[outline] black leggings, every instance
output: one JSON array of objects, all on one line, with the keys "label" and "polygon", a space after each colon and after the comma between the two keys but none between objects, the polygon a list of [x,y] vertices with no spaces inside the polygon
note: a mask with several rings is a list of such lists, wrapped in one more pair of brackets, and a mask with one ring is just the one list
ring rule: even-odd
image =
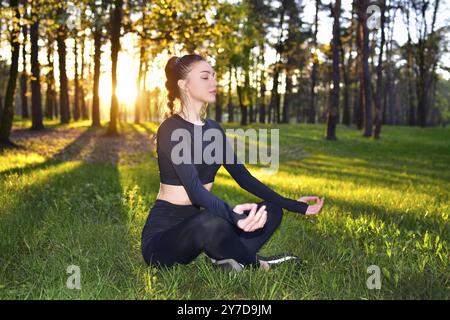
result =
[{"label": "black leggings", "polygon": [[[191,262],[203,251],[210,257],[216,259],[223,259],[232,258],[245,266],[260,267],[256,255],[259,250],[266,242],[281,223],[283,213],[282,208],[267,201],[258,202],[258,210],[262,205],[266,205],[267,220],[263,228],[250,232],[245,232],[225,219],[205,209],[201,209],[193,205],[177,205],[161,199],[157,199],[149,214],[142,232],[141,246],[144,259],[148,265],[169,267],[176,263],[187,264]],[[249,210],[243,212],[248,215]]]}]

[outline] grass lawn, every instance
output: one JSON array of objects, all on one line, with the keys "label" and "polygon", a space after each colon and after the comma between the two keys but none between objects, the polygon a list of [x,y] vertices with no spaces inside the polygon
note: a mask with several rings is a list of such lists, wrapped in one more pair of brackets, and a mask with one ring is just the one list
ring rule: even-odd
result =
[{"label": "grass lawn", "polygon": [[[308,195],[325,196],[325,204],[319,216],[307,217],[285,210],[282,224],[260,253],[264,255],[290,251],[302,257],[305,263],[301,269],[294,269],[289,263],[268,272],[262,270],[227,273],[214,269],[204,260],[204,252],[192,263],[161,270],[146,266],[140,254],[140,233],[159,189],[159,178],[157,162],[150,138],[158,123],[145,123],[141,125],[121,124],[125,135],[120,138],[101,138],[102,129],[89,129],[89,121],[63,126],[54,121],[45,122],[50,129],[43,133],[31,133],[22,128],[29,123],[15,120],[13,139],[27,146],[27,150],[7,151],[0,154],[0,299],[408,299],[450,299],[449,241],[450,129],[383,126],[380,141],[363,138],[360,131],[339,125],[337,129],[338,141],[324,141],[325,125],[279,125],[280,147],[279,173],[272,176],[264,175],[258,166],[246,165],[253,174],[282,195],[292,198]],[[231,205],[260,200],[240,188],[222,166],[212,191]],[[69,265],[80,266],[82,290],[71,290],[66,287]],[[368,289],[366,283],[370,265],[378,265],[381,271],[381,289]],[[271,128],[257,124],[254,128]],[[236,127],[225,123],[224,128]]]}]

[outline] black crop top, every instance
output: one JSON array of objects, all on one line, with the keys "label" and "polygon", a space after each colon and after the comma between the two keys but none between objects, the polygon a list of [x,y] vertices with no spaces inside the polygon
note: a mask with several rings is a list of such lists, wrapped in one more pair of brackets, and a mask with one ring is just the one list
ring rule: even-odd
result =
[{"label": "black crop top", "polygon": [[[205,208],[225,218],[235,224],[241,219],[246,218],[246,215],[234,212],[229,205],[206,189],[203,185],[214,181],[215,176],[221,165],[223,166],[242,188],[258,197],[275,204],[290,211],[305,214],[308,207],[307,203],[283,197],[255,178],[238,158],[219,123],[211,119],[206,119],[203,125],[194,124],[184,119],[179,114],[174,114],[163,121],[157,131],[157,148],[159,171],[161,183],[172,185],[183,185],[192,203]],[[222,147],[223,159],[215,161],[203,156],[207,154],[216,155],[211,148],[219,148]],[[206,130],[213,128],[218,130],[210,130],[205,134]],[[202,142],[194,144],[194,140]],[[215,138],[221,139],[216,143]]]}]

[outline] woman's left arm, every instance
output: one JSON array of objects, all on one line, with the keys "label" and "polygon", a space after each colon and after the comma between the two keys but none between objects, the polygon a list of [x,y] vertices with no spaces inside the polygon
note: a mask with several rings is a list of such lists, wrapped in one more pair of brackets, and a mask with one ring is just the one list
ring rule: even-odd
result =
[{"label": "woman's left arm", "polygon": [[273,203],[287,210],[303,214],[306,214],[309,205],[305,202],[287,198],[279,194],[270,188],[253,176],[239,159],[233,150],[227,138],[223,129],[218,125],[219,128],[222,132],[224,139],[224,159],[227,159],[226,155],[233,152],[233,162],[231,163],[224,161],[223,165],[229,173],[242,188],[262,199]]}]

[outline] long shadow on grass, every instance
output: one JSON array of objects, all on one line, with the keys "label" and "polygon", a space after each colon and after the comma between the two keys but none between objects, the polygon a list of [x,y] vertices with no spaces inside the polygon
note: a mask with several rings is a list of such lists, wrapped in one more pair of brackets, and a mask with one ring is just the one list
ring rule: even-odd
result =
[{"label": "long shadow on grass", "polygon": [[[131,236],[127,226],[128,216],[122,201],[122,190],[117,164],[62,163],[51,161],[16,172],[28,174],[37,169],[48,170],[48,175],[39,182],[22,189],[15,194],[16,200],[8,213],[1,218],[2,244],[0,252],[2,282],[14,297],[53,295],[57,298],[66,297],[113,298],[123,295],[128,287],[127,274],[132,274],[132,262],[129,255],[131,248]],[[78,265],[82,273],[82,291],[65,289],[66,267],[71,264]],[[93,153],[106,143],[116,143],[114,138],[97,138],[94,143]],[[74,153],[84,144],[79,142]]]},{"label": "long shadow on grass", "polygon": [[104,129],[90,127],[74,140],[57,153],[50,158],[45,161],[41,163],[29,165],[25,167],[18,168],[14,168],[0,172],[0,178],[3,178],[8,175],[13,174],[27,174],[33,171],[38,169],[42,169],[52,165],[55,165],[64,161],[70,161],[78,156],[85,146],[86,147],[97,134]]}]

